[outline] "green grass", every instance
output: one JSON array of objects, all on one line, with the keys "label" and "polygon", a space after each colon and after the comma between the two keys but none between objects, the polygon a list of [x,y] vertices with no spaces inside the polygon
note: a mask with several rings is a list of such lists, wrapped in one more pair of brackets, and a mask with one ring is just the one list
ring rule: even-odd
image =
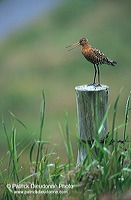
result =
[{"label": "green grass", "polygon": [[[131,108],[130,105],[130,93],[128,97],[125,109],[125,122],[120,126],[115,126],[116,114],[118,109],[118,101],[120,96],[119,94],[114,104],[114,109],[112,126],[112,130],[109,134],[103,145],[100,142],[96,136],[95,140],[90,148],[88,144],[83,144],[77,137],[78,145],[84,145],[87,149],[88,153],[83,162],[77,165],[74,156],[73,148],[71,140],[71,134],[68,126],[68,113],[66,116],[66,120],[65,133],[64,133],[60,124],[59,125],[61,135],[67,156],[67,161],[63,164],[60,157],[56,153],[56,148],[55,144],[50,151],[48,148],[49,142],[44,140],[44,132],[43,128],[45,115],[45,98],[43,90],[42,93],[42,103],[40,115],[40,127],[38,140],[34,141],[30,141],[20,150],[20,142],[16,142],[16,135],[15,120],[26,129],[28,128],[11,112],[12,122],[11,134],[7,133],[4,117],[2,117],[2,123],[6,139],[7,151],[0,161],[1,170],[0,171],[0,183],[1,187],[0,191],[1,199],[14,200],[45,199],[45,200],[73,198],[77,200],[82,199],[95,200],[100,199],[100,196],[104,194],[111,194],[113,199],[123,199],[120,197],[129,190],[131,186],[131,179],[130,175],[131,171],[130,160],[130,153],[131,148],[130,143],[130,138],[127,130],[129,114]],[[23,169],[20,163],[22,156],[28,148],[28,152],[29,162],[26,167],[31,170],[28,172]],[[50,191],[50,194],[28,194],[28,190],[34,193],[37,191]],[[123,141],[119,140],[119,130],[121,127],[123,131]],[[2,169],[3,163],[6,163],[6,168]],[[52,161],[52,156],[55,156],[53,162]],[[38,187],[42,185],[43,188],[34,188]],[[96,148],[97,152],[92,149]],[[19,194],[15,192],[19,190]],[[104,124],[104,118],[102,122]],[[101,124],[100,129],[103,124]]]},{"label": "green grass", "polygon": [[[65,47],[76,42],[82,37],[87,37],[89,40],[89,44],[99,49],[108,56],[118,62],[117,66],[113,67],[104,65],[101,68],[101,82],[110,86],[110,94],[109,103],[113,102],[116,97],[116,93],[123,85],[124,87],[123,94],[120,100],[120,108],[118,111],[118,121],[121,125],[124,108],[124,104],[127,96],[130,90],[130,76],[131,72],[130,63],[130,56],[131,52],[130,47],[130,34],[131,30],[130,21],[130,1],[91,1],[76,1],[66,1],[57,8],[46,15],[42,16],[35,20],[27,26],[23,28],[11,35],[3,41],[0,41],[0,112],[4,114],[5,118],[10,122],[10,117],[8,113],[8,110],[12,111],[15,115],[27,122],[32,129],[31,132],[36,132],[36,139],[38,136],[38,112],[40,101],[39,93],[44,86],[46,93],[47,103],[46,107],[48,111],[46,115],[45,131],[50,138],[54,141],[58,141],[59,130],[57,126],[57,121],[63,121],[65,116],[63,111],[69,111],[70,123],[70,128],[71,132],[77,132],[75,116],[75,103],[74,86],[92,83],[93,75],[93,68],[91,63],[87,62],[81,54],[79,47],[69,53]],[[24,127],[19,127],[20,136],[26,139],[27,131],[22,128]],[[111,111],[109,114],[109,123],[111,123],[112,118]],[[0,128],[0,132],[2,132],[1,126]]]}]

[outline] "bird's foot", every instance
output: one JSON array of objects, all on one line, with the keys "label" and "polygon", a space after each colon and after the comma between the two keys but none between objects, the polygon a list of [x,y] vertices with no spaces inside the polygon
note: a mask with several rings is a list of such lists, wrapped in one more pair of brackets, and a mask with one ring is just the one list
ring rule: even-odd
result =
[{"label": "bird's foot", "polygon": [[89,84],[86,86],[92,86],[96,87],[98,85],[95,83],[91,83],[93,84]]},{"label": "bird's foot", "polygon": [[99,83],[94,86],[96,87],[101,87],[103,86]]}]

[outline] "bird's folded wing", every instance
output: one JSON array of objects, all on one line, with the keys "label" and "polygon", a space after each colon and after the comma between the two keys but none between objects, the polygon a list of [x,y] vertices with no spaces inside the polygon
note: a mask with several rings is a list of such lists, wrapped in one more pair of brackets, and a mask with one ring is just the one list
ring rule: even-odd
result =
[{"label": "bird's folded wing", "polygon": [[99,50],[93,47],[91,48],[93,53],[94,53],[94,55],[101,59],[106,58],[106,56]]}]

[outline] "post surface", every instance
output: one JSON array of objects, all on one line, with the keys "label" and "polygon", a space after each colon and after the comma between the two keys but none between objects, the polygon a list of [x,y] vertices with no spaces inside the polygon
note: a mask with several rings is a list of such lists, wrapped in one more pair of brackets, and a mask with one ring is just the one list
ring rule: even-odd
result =
[{"label": "post surface", "polygon": [[[95,138],[96,133],[100,140],[104,139],[104,138],[108,132],[108,122],[106,118],[103,125],[101,129],[100,133],[98,136],[98,131],[105,115],[108,106],[108,102],[109,86],[105,85],[97,86],[98,87],[87,85],[81,85],[83,86],[79,86],[75,87],[76,95],[77,110],[78,122],[78,132],[80,140],[84,143],[88,142],[92,142]],[[84,159],[88,153],[87,150],[81,142],[79,149],[78,150],[78,154],[77,163],[81,163]]]}]

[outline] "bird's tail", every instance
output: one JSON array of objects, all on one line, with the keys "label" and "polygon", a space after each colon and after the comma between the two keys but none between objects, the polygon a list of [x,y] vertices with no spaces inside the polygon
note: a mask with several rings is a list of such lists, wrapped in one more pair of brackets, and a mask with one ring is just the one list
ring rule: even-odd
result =
[{"label": "bird's tail", "polygon": [[117,62],[112,60],[108,58],[108,64],[114,66],[116,66],[114,65],[118,63]]}]

